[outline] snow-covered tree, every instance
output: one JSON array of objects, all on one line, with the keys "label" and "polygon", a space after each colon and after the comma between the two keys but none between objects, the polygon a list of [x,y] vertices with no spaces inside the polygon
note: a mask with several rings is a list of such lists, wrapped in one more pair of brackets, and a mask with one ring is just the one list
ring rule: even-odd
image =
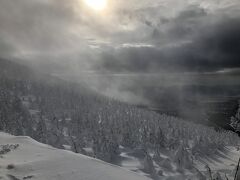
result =
[{"label": "snow-covered tree", "polygon": [[47,134],[47,130],[46,123],[43,117],[41,116],[38,123],[37,123],[35,135],[36,140],[38,140],[38,141],[43,143],[47,143],[47,137],[48,139]]},{"label": "snow-covered tree", "polygon": [[240,99],[239,102],[239,106],[235,116],[233,117],[231,117],[231,121],[230,124],[231,126],[235,131],[240,133]]},{"label": "snow-covered tree", "polygon": [[146,152],[145,154],[145,158],[144,158],[142,163],[143,169],[147,174],[148,172],[151,176],[155,177],[153,176],[156,176],[157,172],[156,174],[156,169],[155,169],[153,161],[151,156]]},{"label": "snow-covered tree", "polygon": [[183,145],[180,145],[176,152],[175,151],[174,161],[177,165],[177,168],[180,169],[184,168],[189,169],[190,169],[194,166],[191,165],[193,165],[190,157],[190,153],[187,151]]}]

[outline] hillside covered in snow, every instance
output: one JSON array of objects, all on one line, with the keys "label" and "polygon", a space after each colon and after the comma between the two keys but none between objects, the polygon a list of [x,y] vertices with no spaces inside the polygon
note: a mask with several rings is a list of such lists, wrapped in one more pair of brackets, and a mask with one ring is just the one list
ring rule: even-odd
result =
[{"label": "hillside covered in snow", "polygon": [[[124,169],[120,167],[106,163],[102,161],[68,151],[64,150],[60,150],[38,142],[26,136],[14,136],[0,132],[0,179],[7,180],[23,180],[27,179],[34,180],[124,180],[151,180],[143,174],[139,174],[126,170],[125,169],[140,168],[137,163],[137,160],[133,156],[127,153],[121,154],[125,158]],[[196,180],[206,180],[211,178],[220,180],[226,178],[233,179],[236,169],[237,160],[240,155],[240,152],[235,148],[229,147],[225,149],[225,151],[217,154],[211,158],[204,158],[196,163],[196,168],[191,168],[186,171],[185,167],[180,168],[186,173],[173,170],[173,164],[169,161],[166,160],[162,162],[162,168],[168,171],[168,176],[155,177],[154,179],[167,180],[183,180],[187,179]],[[186,159],[184,151],[178,151],[179,155]],[[150,160],[144,160],[144,165],[150,167],[148,161]],[[209,174],[209,170],[211,171],[211,175]]]},{"label": "hillside covered in snow", "polygon": [[[64,172],[59,166],[63,168],[74,166],[83,167],[84,172],[93,167],[95,163],[89,164],[76,159],[84,156],[70,153],[70,151],[117,165],[154,180],[169,179],[205,179],[209,178],[207,167],[209,166],[213,174],[218,172],[222,176],[233,177],[232,171],[236,166],[239,155],[238,149],[239,145],[239,137],[235,133],[185,121],[179,118],[153,112],[100,95],[78,84],[70,83],[48,75],[33,71],[26,67],[13,62],[0,59],[0,131],[19,136],[28,136],[39,142],[51,146],[41,145],[28,138],[2,135],[0,142],[3,154],[1,160],[2,172],[11,179],[7,172],[14,172],[10,175],[27,179],[33,175],[26,175],[16,166],[22,163],[32,171],[30,167],[37,165],[35,175],[46,170],[43,174],[47,174],[54,179],[58,179],[56,174]],[[5,170],[9,163],[15,164],[13,170]],[[77,174],[73,173],[73,177],[82,178]],[[72,180],[63,175],[63,180]],[[234,127],[238,125],[238,120],[233,123]],[[91,177],[85,180],[94,180],[95,176]],[[65,149],[69,151],[58,150],[53,148]],[[44,166],[39,162],[45,162]],[[100,174],[107,180],[105,175]]]},{"label": "hillside covered in snow", "polygon": [[17,137],[9,135],[4,133],[0,133],[0,179],[7,180],[21,180],[25,179],[36,180],[124,180],[148,180],[148,178],[136,174],[136,173],[128,171],[116,166],[105,163],[99,160],[94,159],[78,154],[73,153],[68,151],[60,150],[51,147],[37,142],[32,139],[28,137]]}]

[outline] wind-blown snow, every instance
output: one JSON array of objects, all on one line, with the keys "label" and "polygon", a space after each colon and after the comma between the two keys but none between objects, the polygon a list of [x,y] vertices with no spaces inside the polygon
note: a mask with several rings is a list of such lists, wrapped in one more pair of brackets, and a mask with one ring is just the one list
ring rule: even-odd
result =
[{"label": "wind-blown snow", "polygon": [[13,144],[19,144],[18,147],[5,154],[1,155],[0,160],[0,179],[7,180],[20,180],[24,179],[43,180],[148,180],[148,178],[123,169],[119,167],[105,163],[105,162],[67,151],[61,150],[56,149],[46,145],[39,143],[28,137],[18,137],[9,135],[4,133],[0,133],[0,145]]}]

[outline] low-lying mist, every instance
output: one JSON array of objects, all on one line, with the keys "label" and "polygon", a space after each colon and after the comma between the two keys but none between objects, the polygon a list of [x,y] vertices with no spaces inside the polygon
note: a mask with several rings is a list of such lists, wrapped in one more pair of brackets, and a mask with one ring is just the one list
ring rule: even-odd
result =
[{"label": "low-lying mist", "polygon": [[215,73],[192,73],[146,74],[106,74],[86,73],[82,73],[78,75],[58,75],[63,79],[81,83],[101,94],[107,96],[132,104],[158,112],[180,117],[193,121],[210,125],[219,126],[219,125],[225,128],[229,128],[228,123],[232,115],[234,115],[238,105],[237,103],[240,96],[239,90],[240,88],[240,83],[238,80],[240,76],[238,73],[222,72]]}]

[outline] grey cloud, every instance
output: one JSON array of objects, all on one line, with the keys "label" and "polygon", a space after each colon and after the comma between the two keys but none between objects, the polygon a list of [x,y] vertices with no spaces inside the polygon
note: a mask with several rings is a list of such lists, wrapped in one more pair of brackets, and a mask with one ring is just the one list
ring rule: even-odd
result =
[{"label": "grey cloud", "polygon": [[[239,55],[239,39],[238,35],[239,25],[239,14],[236,12],[238,1],[232,0],[232,5],[229,7],[222,2],[217,5],[214,0],[208,1],[200,1],[196,0],[191,4],[183,0],[177,2],[173,0],[149,1],[138,1],[137,6],[135,0],[120,2],[112,2],[114,9],[104,17],[99,16],[85,10],[80,0],[33,0],[11,0],[4,0],[0,2],[0,21],[1,25],[0,34],[0,39],[12,49],[11,52],[5,51],[8,54],[24,54],[23,58],[44,62],[46,64],[50,61],[56,63],[62,63],[64,68],[67,60],[73,60],[68,62],[68,71],[71,67],[81,67],[104,72],[132,72],[187,71],[211,71],[223,68],[229,68],[240,65],[237,61]],[[145,44],[149,46],[135,45],[137,44]]]},{"label": "grey cloud", "polygon": [[0,50],[1,58],[9,58],[9,54],[10,54],[14,53],[15,49],[14,51],[14,47],[13,47],[9,44],[7,43],[3,37],[0,37]]},{"label": "grey cloud", "polygon": [[240,38],[239,34],[240,30],[240,22],[239,17],[233,17],[223,14],[208,14],[206,10],[196,6],[190,6],[190,7],[179,13],[179,15],[172,19],[168,19],[168,21],[161,26],[152,28],[152,36],[145,41],[154,44],[154,47],[131,47],[119,49],[112,51],[104,52],[102,56],[102,64],[98,65],[103,71],[115,72],[141,72],[184,71],[216,71],[220,69],[240,67]]},{"label": "grey cloud", "polygon": [[57,44],[56,42],[61,42],[60,40],[63,36],[65,30],[63,25],[67,26],[66,21],[71,19],[67,17],[69,17],[68,11],[64,9],[62,3],[48,2],[35,1],[23,0],[20,1],[16,0],[11,1],[3,0],[0,4],[0,21],[1,25],[0,36],[4,37],[9,44],[11,44],[21,51],[23,49],[40,49],[49,48]]}]

